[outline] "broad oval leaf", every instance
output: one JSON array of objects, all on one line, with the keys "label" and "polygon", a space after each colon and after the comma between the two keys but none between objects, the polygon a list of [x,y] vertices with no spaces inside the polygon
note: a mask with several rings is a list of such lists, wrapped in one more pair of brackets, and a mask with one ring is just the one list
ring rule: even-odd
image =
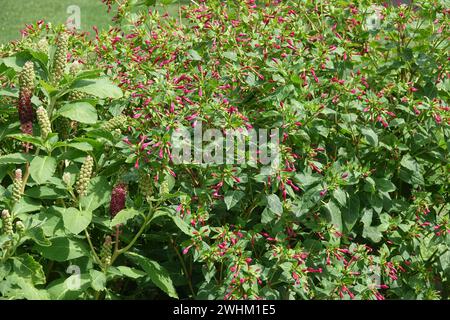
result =
[{"label": "broad oval leaf", "polygon": [[241,191],[233,190],[232,191],[228,191],[225,195],[224,199],[225,205],[226,203],[227,210],[229,210],[238,204],[239,201],[243,198],[245,194]]},{"label": "broad oval leaf", "polygon": [[96,109],[90,103],[84,102],[73,102],[75,103],[70,103],[63,105],[57,113],[62,116],[81,123],[90,124],[95,124],[98,118]]},{"label": "broad oval leaf", "polygon": [[170,297],[179,299],[168,272],[166,269],[156,262],[138,254],[129,252],[126,255],[137,264],[146,272],[154,284],[170,296]]},{"label": "broad oval leaf", "polygon": [[282,203],[281,202],[279,198],[276,194],[272,194],[268,196],[267,197],[268,207],[270,211],[271,211],[276,214],[281,215],[283,211]]},{"label": "broad oval leaf", "polygon": [[109,79],[105,78],[101,78],[97,79],[83,79],[73,82],[72,89],[90,94],[99,98],[112,98],[117,99],[123,96],[122,90],[116,85],[112,83]]},{"label": "broad oval leaf", "polygon": [[31,176],[36,183],[41,184],[45,183],[47,181],[52,177],[56,169],[57,163],[56,159],[52,157],[46,156],[37,156],[31,161],[29,171]]},{"label": "broad oval leaf", "polygon": [[41,254],[45,258],[52,260],[61,262],[81,257],[82,256],[89,256],[89,251],[83,242],[79,239],[72,239],[65,237],[58,237],[51,240],[51,246],[44,246],[36,245],[35,247]]},{"label": "broad oval leaf", "polygon": [[111,223],[111,227],[113,227],[120,224],[125,224],[128,220],[132,219],[137,216],[141,214],[140,212],[132,208],[127,208],[129,209],[124,209],[119,212],[112,220]]},{"label": "broad oval leaf", "polygon": [[65,229],[74,234],[78,234],[82,231],[86,229],[91,222],[92,218],[92,211],[80,211],[75,208],[71,207],[69,208],[64,208],[61,212],[64,224]]}]

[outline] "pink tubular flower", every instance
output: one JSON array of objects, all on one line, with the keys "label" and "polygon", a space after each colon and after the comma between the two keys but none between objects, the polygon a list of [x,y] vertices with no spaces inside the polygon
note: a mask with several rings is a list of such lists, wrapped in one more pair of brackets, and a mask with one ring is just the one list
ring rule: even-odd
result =
[{"label": "pink tubular flower", "polygon": [[291,180],[287,179],[289,180],[286,180],[286,183],[290,186],[296,191],[300,191],[300,188],[294,184]]},{"label": "pink tubular flower", "polygon": [[313,74],[313,77],[316,83],[319,83],[319,81],[318,77],[317,77],[315,72],[313,68],[311,68],[311,71],[310,69],[312,76]]},{"label": "pink tubular flower", "polygon": [[435,114],[434,117],[435,121],[437,124],[441,124],[442,120],[441,116],[439,114]]},{"label": "pink tubular flower", "polygon": [[183,249],[182,253],[184,254],[182,255],[186,255],[191,247],[193,246],[191,245]]},{"label": "pink tubular flower", "polygon": [[309,272],[310,273],[322,273],[323,269],[322,271],[322,268],[315,269],[310,267],[308,267],[305,271]]}]

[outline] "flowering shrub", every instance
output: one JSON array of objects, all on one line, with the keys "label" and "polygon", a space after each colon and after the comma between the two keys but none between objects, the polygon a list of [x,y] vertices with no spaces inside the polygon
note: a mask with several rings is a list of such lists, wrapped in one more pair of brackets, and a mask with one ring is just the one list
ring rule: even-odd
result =
[{"label": "flowering shrub", "polygon": [[[429,0],[412,5],[374,5],[370,2],[290,1],[238,1],[198,1],[182,8],[179,18],[161,14],[142,3],[116,6],[104,0],[117,15],[110,30],[95,33],[95,40],[38,22],[25,28],[23,40],[3,46],[0,56],[0,120],[0,206],[2,214],[0,294],[6,298],[53,299],[193,298],[197,299],[448,299],[450,283],[450,162],[450,132],[448,30],[450,12],[443,1]],[[173,135],[183,129],[193,134],[215,128],[225,134],[231,130],[244,132],[253,128],[279,129],[279,160],[268,166],[259,162],[232,163],[174,162]],[[235,152],[220,145],[215,151]]]}]

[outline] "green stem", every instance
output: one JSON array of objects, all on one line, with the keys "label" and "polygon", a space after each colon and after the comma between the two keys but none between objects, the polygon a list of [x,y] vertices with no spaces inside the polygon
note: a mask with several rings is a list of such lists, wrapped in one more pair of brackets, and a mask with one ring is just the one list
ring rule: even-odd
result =
[{"label": "green stem", "polygon": [[88,232],[86,228],[85,230],[85,234],[89,244],[91,250],[97,263],[101,266],[102,265],[101,260],[98,256],[91,241],[89,233]]},{"label": "green stem", "polygon": [[174,238],[170,238],[171,243],[174,250],[175,251],[180,262],[188,284],[190,290],[193,296],[194,297],[195,297],[195,293],[193,289],[192,283],[184,260],[177,249],[176,245],[173,239]]},{"label": "green stem", "polygon": [[[1,261],[4,262],[14,255],[15,252],[20,243],[21,238],[22,240],[22,235],[19,234],[19,238],[18,238],[17,242],[8,249],[6,251]],[[12,244],[13,242],[13,240],[9,240],[11,241]]]},{"label": "green stem", "polygon": [[[115,260],[116,260],[118,256],[128,251],[134,244],[143,232],[148,225],[153,215],[153,211],[152,210],[151,214],[147,215],[137,234],[134,237],[127,246],[121,249],[118,249],[118,247],[116,247],[112,257],[110,265],[112,265]],[[117,241],[116,239],[116,243],[117,245]]]},{"label": "green stem", "polygon": [[54,107],[56,102],[56,98],[54,97],[50,98],[50,100],[48,110],[48,115],[50,119],[52,119],[52,115]]}]

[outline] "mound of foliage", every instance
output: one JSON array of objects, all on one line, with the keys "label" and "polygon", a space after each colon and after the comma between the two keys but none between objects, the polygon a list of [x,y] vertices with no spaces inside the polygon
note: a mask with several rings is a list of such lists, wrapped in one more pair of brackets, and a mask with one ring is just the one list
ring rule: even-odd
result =
[{"label": "mound of foliage", "polygon": [[[448,30],[450,12],[444,1],[428,0],[409,5],[373,5],[372,1],[236,1],[196,1],[182,8],[176,18],[161,14],[152,7],[154,1],[106,2],[117,14],[109,31],[95,31],[95,39],[41,22],[26,27],[23,38],[0,48],[0,208],[2,212],[0,240],[0,296],[9,299],[173,299],[448,299],[450,284],[450,132]],[[279,128],[281,161],[274,167],[259,163],[231,164],[173,163],[171,135],[182,127],[193,131],[201,125],[202,129]]]}]

